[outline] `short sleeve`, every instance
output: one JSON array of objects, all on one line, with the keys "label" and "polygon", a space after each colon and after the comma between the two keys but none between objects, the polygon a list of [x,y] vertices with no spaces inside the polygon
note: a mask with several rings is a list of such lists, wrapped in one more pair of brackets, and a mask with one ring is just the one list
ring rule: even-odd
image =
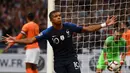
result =
[{"label": "short sleeve", "polygon": [[28,25],[25,24],[22,28],[22,31],[26,33],[28,30]]},{"label": "short sleeve", "polygon": [[64,23],[68,25],[73,32],[81,33],[81,32],[83,28],[82,26],[77,26],[76,24],[67,22],[68,23]]},{"label": "short sleeve", "polygon": [[127,34],[123,33],[122,38],[126,39],[126,35]]},{"label": "short sleeve", "polygon": [[36,40],[39,41],[43,39],[47,39],[46,40],[48,39],[46,32],[47,31],[42,31],[39,35],[34,38],[38,39]]}]

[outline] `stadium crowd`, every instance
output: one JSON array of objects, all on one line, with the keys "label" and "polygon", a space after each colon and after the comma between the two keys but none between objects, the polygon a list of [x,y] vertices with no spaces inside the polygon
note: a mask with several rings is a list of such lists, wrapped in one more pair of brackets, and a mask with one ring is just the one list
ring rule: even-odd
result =
[{"label": "stadium crowd", "polygon": [[[6,36],[6,34],[8,34],[14,36],[18,35],[18,34],[20,31],[22,27],[26,22],[26,20],[25,16],[30,12],[36,13],[35,14],[35,18],[36,16],[35,22],[39,24],[40,30],[40,31],[46,29],[47,27],[47,0],[0,0],[0,37],[2,36]],[[0,44],[2,45],[0,45],[1,47],[4,43],[1,42]]]}]

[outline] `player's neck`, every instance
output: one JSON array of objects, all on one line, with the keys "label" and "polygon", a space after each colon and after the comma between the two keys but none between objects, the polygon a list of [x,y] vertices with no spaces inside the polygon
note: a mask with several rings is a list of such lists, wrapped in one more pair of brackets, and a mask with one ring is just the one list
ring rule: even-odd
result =
[{"label": "player's neck", "polygon": [[28,19],[27,23],[32,22],[34,22],[29,20]]},{"label": "player's neck", "polygon": [[125,31],[126,32],[130,29],[126,28]]},{"label": "player's neck", "polygon": [[55,29],[59,30],[62,29],[63,25],[62,24],[60,25],[53,25]]},{"label": "player's neck", "polygon": [[117,42],[121,39],[117,39],[115,36],[114,38],[114,42],[117,43],[119,43]]},{"label": "player's neck", "polygon": [[33,22],[33,20],[28,20],[28,22]]}]

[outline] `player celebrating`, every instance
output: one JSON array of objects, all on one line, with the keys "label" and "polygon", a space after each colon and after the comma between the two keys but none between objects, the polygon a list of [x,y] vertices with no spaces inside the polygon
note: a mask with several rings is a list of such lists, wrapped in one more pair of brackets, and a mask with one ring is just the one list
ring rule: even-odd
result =
[{"label": "player celebrating", "polygon": [[[33,42],[35,43],[28,44],[25,48],[26,52],[25,51],[26,56],[25,60],[26,64],[26,73],[38,73],[37,66],[39,59],[40,54],[40,50],[37,42]],[[39,28],[38,24],[37,24],[34,22],[33,21],[35,17],[33,13],[29,13],[27,16],[27,22],[29,23],[24,24],[23,28],[22,26],[22,31],[20,32],[18,36],[16,36],[16,38],[17,40],[22,38],[23,37],[31,38],[39,34]],[[4,52],[8,51],[8,49],[15,43],[9,43],[11,44],[7,44],[9,45],[4,49],[6,51]]]},{"label": "player celebrating", "polygon": [[20,40],[14,39],[14,38],[10,36],[7,39],[5,36],[5,40],[8,42],[12,42],[23,43],[27,44],[32,43],[38,41],[42,41],[42,39],[45,39],[49,41],[53,49],[54,53],[54,69],[56,73],[81,73],[79,63],[77,59],[76,49],[74,49],[72,40],[72,36],[73,32],[79,33],[84,32],[88,32],[88,31],[90,32],[98,30],[103,27],[109,26],[115,24],[116,22],[116,17],[112,16],[114,17],[110,18],[108,17],[105,23],[101,24],[93,25],[87,27],[83,26],[84,27],[78,26],[75,24],[69,22],[63,23],[62,24],[62,20],[61,13],[58,11],[52,11],[49,16],[53,26],[52,26],[47,29],[43,31],[37,36],[30,39],[24,39]]},{"label": "player celebrating", "polygon": [[[102,51],[98,61],[96,73],[102,73],[102,72],[106,67],[108,64],[108,62],[116,61],[122,65],[123,65],[125,58],[126,45],[126,41],[122,38],[121,39],[122,35],[122,34],[124,30],[124,29],[116,29],[113,36],[109,36],[105,41],[104,48],[103,46],[103,51]],[[121,54],[121,60],[120,57],[120,52]],[[122,72],[120,71],[118,72],[116,73],[118,73]]]}]

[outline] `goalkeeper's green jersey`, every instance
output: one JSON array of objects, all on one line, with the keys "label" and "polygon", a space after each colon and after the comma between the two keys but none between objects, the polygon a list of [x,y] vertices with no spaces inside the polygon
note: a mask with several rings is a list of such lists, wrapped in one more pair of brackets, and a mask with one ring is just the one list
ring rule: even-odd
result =
[{"label": "goalkeeper's green jersey", "polygon": [[126,42],[123,38],[119,38],[121,39],[117,42],[114,41],[114,36],[109,36],[105,41],[104,47],[102,52],[100,56],[98,61],[97,68],[101,69],[105,69],[106,67],[104,57],[104,51],[107,55],[107,58],[108,62],[115,61],[120,62],[120,53],[122,52],[126,52]]},{"label": "goalkeeper's green jersey", "polygon": [[118,42],[115,42],[114,40],[114,36],[109,36],[105,41],[105,45],[103,49],[103,52],[101,53],[106,52],[108,60],[109,59],[111,59],[115,57],[120,56],[121,51],[122,52],[126,52],[126,47],[125,49],[126,45],[126,41],[122,38],[119,39]]}]

